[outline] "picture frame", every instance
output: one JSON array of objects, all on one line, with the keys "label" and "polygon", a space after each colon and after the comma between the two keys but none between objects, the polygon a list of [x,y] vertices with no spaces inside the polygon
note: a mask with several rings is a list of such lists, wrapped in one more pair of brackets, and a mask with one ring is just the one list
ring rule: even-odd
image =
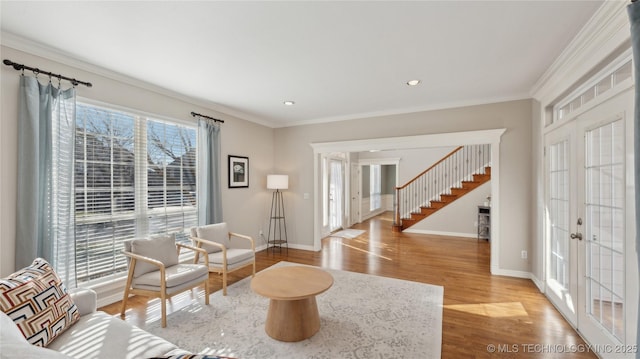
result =
[{"label": "picture frame", "polygon": [[249,188],[249,158],[244,156],[228,155],[228,171],[229,175],[228,182],[228,188]]}]

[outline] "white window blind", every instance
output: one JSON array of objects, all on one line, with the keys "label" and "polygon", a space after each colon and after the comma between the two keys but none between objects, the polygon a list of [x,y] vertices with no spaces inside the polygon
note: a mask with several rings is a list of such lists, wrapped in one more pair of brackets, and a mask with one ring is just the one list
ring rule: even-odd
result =
[{"label": "white window blind", "polygon": [[196,196],[196,129],[110,109],[78,103],[76,119],[75,186],[75,203],[76,225],[75,230],[77,279],[79,283],[93,280],[121,272],[126,270],[126,258],[121,254],[124,240],[162,233],[176,233],[177,240],[186,240],[185,232],[197,223]]}]

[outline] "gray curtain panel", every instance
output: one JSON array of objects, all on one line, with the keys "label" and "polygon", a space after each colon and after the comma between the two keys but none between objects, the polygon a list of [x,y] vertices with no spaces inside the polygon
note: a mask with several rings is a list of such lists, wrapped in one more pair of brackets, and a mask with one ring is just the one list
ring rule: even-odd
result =
[{"label": "gray curtain panel", "polygon": [[73,262],[74,237],[73,194],[73,167],[75,136],[75,88],[61,90],[53,86],[51,82],[43,85],[35,78],[22,75],[20,79],[19,91],[18,126],[18,177],[16,239],[16,270],[27,266],[37,257],[43,257],[52,264],[69,288],[75,286]]},{"label": "gray curtain panel", "polygon": [[221,193],[220,158],[220,126],[216,122],[203,119],[198,119],[198,174],[197,189],[198,225],[212,224],[222,222],[223,218],[222,213]]},{"label": "gray curtain panel", "polygon": [[[635,200],[636,244],[636,250],[638,257],[638,262],[640,266],[640,89],[638,85],[640,82],[640,2],[633,2],[627,7],[631,28],[631,37],[634,61],[635,81],[635,104],[634,127],[634,163],[635,185]],[[636,343],[640,344],[640,318],[638,321],[639,327],[637,333],[637,339]],[[640,358],[640,351],[636,353],[636,358]],[[638,313],[640,313],[640,303],[638,303],[639,309]]]}]

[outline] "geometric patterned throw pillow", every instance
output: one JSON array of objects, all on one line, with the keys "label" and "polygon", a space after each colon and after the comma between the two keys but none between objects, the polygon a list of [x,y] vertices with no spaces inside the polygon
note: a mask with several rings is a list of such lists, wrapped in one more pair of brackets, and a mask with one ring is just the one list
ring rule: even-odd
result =
[{"label": "geometric patterned throw pillow", "polygon": [[47,261],[38,257],[30,266],[12,274],[8,277],[0,279],[0,309],[8,315],[16,324],[29,343],[34,345],[45,347],[80,318],[77,309],[61,280]]}]

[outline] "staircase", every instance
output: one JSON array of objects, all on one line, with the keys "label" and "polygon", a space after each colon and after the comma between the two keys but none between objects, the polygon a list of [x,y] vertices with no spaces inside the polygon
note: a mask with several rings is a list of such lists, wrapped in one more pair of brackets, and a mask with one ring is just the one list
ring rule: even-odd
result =
[{"label": "staircase", "polygon": [[399,232],[408,228],[460,198],[491,179],[491,164],[490,145],[474,145],[460,146],[414,178],[402,186],[396,188],[396,200],[393,230]]}]

